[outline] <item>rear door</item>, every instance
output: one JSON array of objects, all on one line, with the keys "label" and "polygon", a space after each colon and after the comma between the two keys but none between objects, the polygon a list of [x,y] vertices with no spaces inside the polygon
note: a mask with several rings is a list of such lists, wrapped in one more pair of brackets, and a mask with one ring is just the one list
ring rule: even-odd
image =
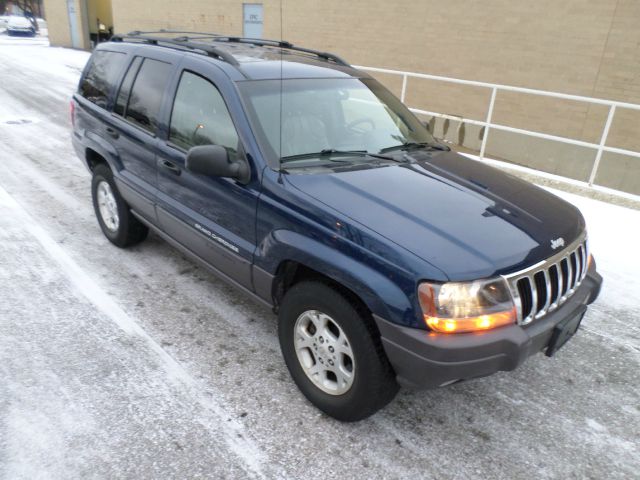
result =
[{"label": "rear door", "polygon": [[112,113],[106,125],[106,134],[111,137],[111,141],[116,147],[123,168],[115,178],[122,195],[137,213],[155,223],[156,219],[154,204],[157,190],[156,165],[155,161],[156,157],[160,114],[176,61],[176,56],[167,52],[153,52],[149,55],[145,49],[144,55],[134,55],[120,85]]},{"label": "rear door", "polygon": [[[233,86],[220,69],[209,62],[204,62],[191,58],[185,58],[172,90],[171,97],[173,102],[168,110],[169,126],[165,139],[159,148],[158,163],[158,190],[157,213],[162,230],[228,277],[245,287],[251,288],[251,265],[255,244],[255,218],[259,184],[254,166],[244,151],[240,133],[236,127],[238,115],[241,111]],[[186,153],[192,146],[214,144],[225,146],[232,160],[240,158],[247,160],[253,171],[250,182],[244,185],[231,178],[209,177],[185,170]],[[234,116],[230,111],[228,99],[235,102]]]},{"label": "rear door", "polygon": [[[78,90],[74,97],[75,110],[73,123],[75,139],[84,146],[98,152],[106,158],[110,152],[114,152],[114,146],[111,137],[105,136],[105,124],[111,115],[109,110],[116,92],[121,76],[126,68],[129,57],[125,51],[117,51],[113,45],[108,45],[115,50],[103,48],[94,51],[87,65],[80,81]],[[81,157],[85,156],[85,152],[78,152]]]}]

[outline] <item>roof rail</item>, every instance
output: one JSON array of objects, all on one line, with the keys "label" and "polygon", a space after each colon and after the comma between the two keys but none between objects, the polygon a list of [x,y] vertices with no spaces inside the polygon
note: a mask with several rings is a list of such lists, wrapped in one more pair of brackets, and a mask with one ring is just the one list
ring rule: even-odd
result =
[{"label": "roof rail", "polygon": [[[161,29],[157,31],[133,31],[126,35],[115,35],[121,39],[129,39],[148,40],[167,43],[173,45],[180,45],[187,46],[194,49],[206,50],[210,45],[213,50],[215,55],[230,63],[237,65],[238,63],[232,55],[217,49],[210,44],[198,43],[193,42],[193,40],[210,40],[214,42],[240,43],[259,46],[268,46],[300,52],[315,55],[326,60],[330,60],[342,66],[350,66],[350,64],[340,57],[334,54],[296,46],[287,41],[250,38],[224,35],[213,33],[175,30]],[[149,34],[178,34],[184,36],[174,37],[150,37]],[[233,62],[223,57],[222,52],[233,59]]]},{"label": "roof rail", "polygon": [[[146,35],[147,32],[139,32],[135,31],[128,34],[116,34],[110,40],[117,42],[130,41],[134,43],[143,43],[153,45],[163,46],[180,50],[184,50],[204,54],[204,55],[216,57],[232,65],[237,66],[239,64],[235,57],[225,50],[219,49],[212,45],[201,43],[195,43],[188,41],[188,37],[173,38],[169,38],[158,36],[152,36]],[[158,33],[166,33],[164,32],[156,32]]]},{"label": "roof rail", "polygon": [[331,60],[343,66],[350,66],[347,62],[337,55],[327,52],[319,51],[302,47],[298,47],[287,41],[272,40],[230,36],[214,36],[211,40],[218,42],[232,42],[256,45],[259,46],[273,46],[278,48],[301,52],[315,55],[326,60]]}]

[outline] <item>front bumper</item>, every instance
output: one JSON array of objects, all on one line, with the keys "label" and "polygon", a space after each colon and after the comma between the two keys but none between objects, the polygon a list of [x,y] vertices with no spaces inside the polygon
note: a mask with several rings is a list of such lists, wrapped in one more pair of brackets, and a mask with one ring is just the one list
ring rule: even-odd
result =
[{"label": "front bumper", "polygon": [[593,302],[599,294],[603,278],[592,267],[579,288],[561,307],[526,326],[515,325],[499,328],[493,331],[464,334],[441,334],[397,325],[375,316],[374,318],[380,331],[383,345],[388,358],[395,370],[398,382],[403,386],[417,388],[434,388],[458,381],[490,375],[498,371],[507,371],[515,369],[530,356],[546,348],[549,342],[555,326],[566,318],[583,314],[587,305]]}]

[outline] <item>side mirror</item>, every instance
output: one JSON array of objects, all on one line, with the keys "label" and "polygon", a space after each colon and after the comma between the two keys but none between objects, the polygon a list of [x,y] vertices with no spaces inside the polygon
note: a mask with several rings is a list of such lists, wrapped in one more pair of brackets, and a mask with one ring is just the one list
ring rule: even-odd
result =
[{"label": "side mirror", "polygon": [[240,161],[230,162],[229,156],[227,150],[223,147],[219,145],[204,145],[192,147],[188,152],[186,159],[186,169],[194,173],[211,176],[234,178],[244,183],[248,182],[249,178],[249,169],[246,162]]}]

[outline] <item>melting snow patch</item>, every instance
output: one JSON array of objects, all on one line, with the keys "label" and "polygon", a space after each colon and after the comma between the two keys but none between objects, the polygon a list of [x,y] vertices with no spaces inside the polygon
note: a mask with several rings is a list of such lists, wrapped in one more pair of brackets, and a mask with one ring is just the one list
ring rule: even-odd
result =
[{"label": "melting snow patch", "polygon": [[36,123],[38,122],[32,119],[18,118],[0,118],[0,124],[13,125],[20,125]]},{"label": "melting snow patch", "polygon": [[[219,419],[220,423],[226,427],[222,433],[228,446],[243,462],[247,469],[258,477],[264,477],[262,467],[264,456],[255,443],[245,435],[244,424],[231,419],[224,409],[209,393],[203,392],[197,380],[193,377],[140,326],[135,319],[131,317],[105,292],[95,282],[60,246],[15,200],[10,194],[0,186],[0,207],[12,209],[22,221],[24,227],[40,244],[44,250],[59,266],[79,292],[83,295],[126,333],[143,341],[149,349],[157,355],[159,361],[166,371],[169,378],[181,384],[193,393],[199,403]],[[224,425],[221,419],[226,419]]]},{"label": "melting snow patch", "polygon": [[602,432],[606,431],[606,427],[594,420],[587,417],[586,422],[588,427],[593,430],[597,432]]}]

